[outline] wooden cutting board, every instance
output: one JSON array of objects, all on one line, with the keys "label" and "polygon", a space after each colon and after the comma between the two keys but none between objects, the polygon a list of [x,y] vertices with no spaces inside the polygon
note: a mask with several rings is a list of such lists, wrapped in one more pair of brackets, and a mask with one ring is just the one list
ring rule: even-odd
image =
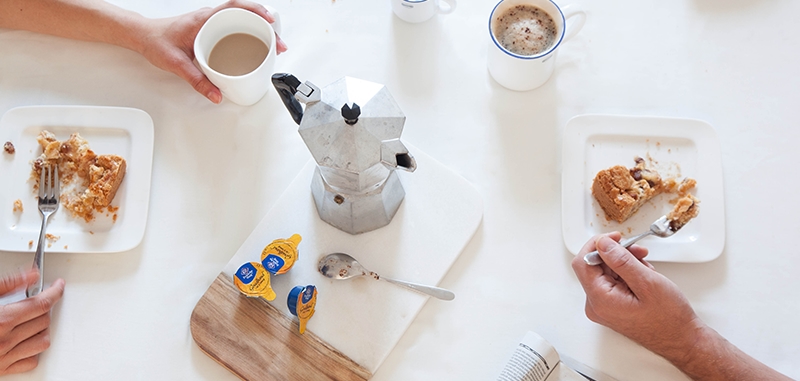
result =
[{"label": "wooden cutting board", "polygon": [[[409,146],[417,161],[418,169],[413,173],[398,173],[407,194],[392,222],[383,228],[357,235],[342,232],[319,219],[310,190],[315,163],[310,161],[241,246],[196,306],[190,321],[193,337],[203,351],[241,378],[251,380],[365,380],[372,376],[400,339],[429,298],[389,283],[363,277],[340,282],[326,278],[316,271],[319,259],[330,252],[344,252],[353,255],[361,264],[383,276],[437,286],[476,231],[482,219],[483,205],[480,195],[467,181],[425,154]],[[271,285],[277,296],[272,302],[242,296],[232,283],[233,275],[242,263],[260,260],[261,250],[274,239],[286,238],[296,233],[303,237],[298,247],[300,257],[288,273],[271,277]],[[297,321],[288,311],[286,301],[289,291],[295,286],[316,285],[318,293],[315,316],[309,321],[304,335],[299,335]],[[459,294],[452,302],[429,299],[434,303],[459,303]]]},{"label": "wooden cutting board", "polygon": [[333,380],[352,381],[366,380],[372,377],[370,372],[321,340],[310,331],[299,335],[297,323],[262,299],[247,298],[236,289],[230,277],[220,274],[197,304],[190,319],[190,327],[194,340],[204,352],[230,371],[245,380]]}]

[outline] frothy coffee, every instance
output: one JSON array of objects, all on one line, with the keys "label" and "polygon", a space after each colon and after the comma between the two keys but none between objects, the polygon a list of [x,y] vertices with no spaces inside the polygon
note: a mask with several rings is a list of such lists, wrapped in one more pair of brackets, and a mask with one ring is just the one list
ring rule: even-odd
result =
[{"label": "frothy coffee", "polygon": [[536,6],[523,4],[512,7],[497,16],[493,23],[493,33],[499,44],[507,50],[518,55],[531,56],[541,53],[550,47],[555,41],[557,34],[557,28],[553,19],[548,13]]}]

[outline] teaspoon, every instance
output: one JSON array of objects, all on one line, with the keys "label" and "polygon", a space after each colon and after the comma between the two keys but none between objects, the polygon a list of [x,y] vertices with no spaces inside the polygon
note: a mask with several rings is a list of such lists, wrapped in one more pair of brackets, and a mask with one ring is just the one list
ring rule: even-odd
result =
[{"label": "teaspoon", "polygon": [[443,300],[453,300],[455,296],[453,292],[445,289],[382,277],[376,273],[368,270],[361,265],[356,259],[349,255],[344,253],[332,253],[322,258],[318,264],[318,269],[321,274],[329,278],[340,280],[349,279],[353,277],[364,276],[369,276],[377,280],[382,280],[414,290],[437,298]]}]

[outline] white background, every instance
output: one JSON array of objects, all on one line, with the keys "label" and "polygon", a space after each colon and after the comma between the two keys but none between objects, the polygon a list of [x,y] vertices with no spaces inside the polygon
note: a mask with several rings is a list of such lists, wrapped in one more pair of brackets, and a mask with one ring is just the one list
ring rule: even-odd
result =
[{"label": "white background", "polygon": [[[722,150],[727,241],[721,257],[705,264],[656,264],[656,268],[678,284],[704,320],[749,354],[795,378],[800,377],[800,331],[797,327],[800,259],[794,239],[798,230],[798,163],[800,64],[800,2],[784,0],[581,1],[589,19],[579,35],[562,46],[553,78],[538,90],[518,94],[498,86],[487,73],[488,15],[495,1],[461,1],[456,12],[414,26],[392,16],[388,0],[279,0],[269,3],[282,12],[284,38],[291,50],[277,58],[276,68],[323,86],[346,74],[386,84],[408,118],[403,138],[471,181],[485,199],[485,221],[441,284],[459,295],[453,303],[428,303],[377,373],[373,380],[490,380],[497,376],[518,339],[528,330],[536,331],[562,352],[622,380],[673,380],[685,377],[667,362],[612,331],[588,321],[583,314],[584,295],[570,267],[561,236],[561,135],[568,118],[586,113],[687,117],[706,120],[717,129]],[[52,344],[35,371],[9,379],[85,380],[90,379],[236,379],[197,348],[189,333],[189,317],[195,303],[310,156],[288,114],[273,91],[252,107],[210,103],[177,77],[154,67],[137,54],[113,46],[72,41],[24,32],[0,30],[0,113],[17,106],[57,104],[128,106],[149,112],[155,122],[155,148],[148,225],[142,244],[132,251],[115,254],[55,254],[47,257],[47,283],[60,276],[67,280],[66,294],[53,313]],[[167,17],[218,4],[213,1],[114,0],[117,4],[151,17]],[[31,253],[0,253],[1,271],[30,266]]]}]

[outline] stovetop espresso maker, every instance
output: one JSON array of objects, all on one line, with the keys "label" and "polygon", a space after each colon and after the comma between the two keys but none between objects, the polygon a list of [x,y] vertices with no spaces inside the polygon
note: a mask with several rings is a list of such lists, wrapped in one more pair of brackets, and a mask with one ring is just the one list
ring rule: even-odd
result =
[{"label": "stovetop espresso maker", "polygon": [[357,234],[377,229],[390,223],[404,198],[405,192],[395,170],[399,169],[412,172],[416,169],[416,161],[400,140],[405,120],[404,115],[384,85],[345,76],[321,89],[309,82],[302,83],[291,74],[279,73],[272,76],[272,82],[295,122],[299,125],[299,132],[317,164],[311,185],[312,193],[320,218],[331,225],[350,234]]}]

